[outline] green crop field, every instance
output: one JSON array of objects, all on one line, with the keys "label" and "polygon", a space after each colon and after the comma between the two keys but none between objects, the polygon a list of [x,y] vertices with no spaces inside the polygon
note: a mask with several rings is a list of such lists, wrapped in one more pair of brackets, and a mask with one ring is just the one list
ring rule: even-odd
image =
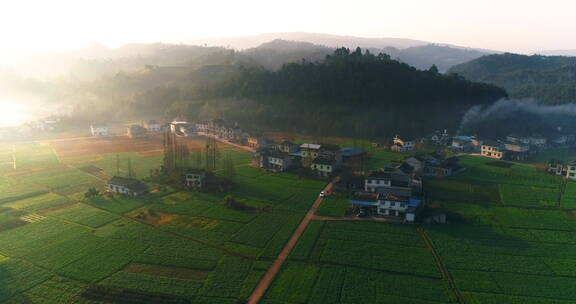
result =
[{"label": "green crop field", "polygon": [[[161,156],[127,151],[112,153],[69,155],[59,158],[48,144],[0,145],[0,303],[75,303],[128,302],[144,298],[166,301],[191,301],[195,303],[232,303],[247,298],[290,237],[326,182],[308,179],[292,174],[273,174],[247,166],[251,160],[250,152],[223,147],[220,155],[230,155],[236,167],[235,185],[230,193],[185,192],[169,188],[137,198],[129,198],[117,195],[85,199],[84,194],[91,186],[103,191],[106,179],[116,173],[116,154],[120,164],[120,175],[126,175],[128,159],[137,178],[146,178],[161,162]],[[231,194],[247,206],[247,210],[234,210],[225,205],[223,199],[227,194]]]},{"label": "green crop field", "polygon": [[[220,155],[230,154],[236,167],[235,186],[227,193],[189,192],[168,188],[135,199],[118,196],[86,199],[83,195],[90,186],[103,190],[106,178],[116,173],[116,154],[120,160],[120,175],[126,175],[128,158],[138,178],[146,178],[161,162],[161,156],[131,151],[98,153],[59,158],[49,145],[39,144],[0,145],[0,303],[86,303],[133,302],[145,298],[151,301],[233,304],[248,297],[292,235],[326,182],[287,173],[270,173],[248,166],[251,153],[224,147]],[[457,176],[443,179],[425,179],[424,184],[432,204],[446,209],[451,223],[446,225],[411,225],[356,221],[312,220],[260,303],[270,304],[321,303],[456,303],[458,298],[464,303],[575,303],[573,287],[576,283],[576,185],[531,166],[472,157],[461,157],[466,170]],[[344,217],[349,206],[347,197],[331,196],[316,211],[319,216]],[[381,167],[390,161],[404,158],[404,154],[369,147],[371,168]],[[230,209],[224,202],[224,197],[230,194],[247,207],[242,210]]]}]

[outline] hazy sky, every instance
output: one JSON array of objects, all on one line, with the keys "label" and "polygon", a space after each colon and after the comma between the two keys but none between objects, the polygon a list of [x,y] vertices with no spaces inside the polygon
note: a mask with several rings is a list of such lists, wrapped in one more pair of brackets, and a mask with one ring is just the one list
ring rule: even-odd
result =
[{"label": "hazy sky", "polygon": [[284,1],[265,0],[205,1],[183,1],[163,0],[159,1],[99,0],[0,0],[0,57],[32,50],[63,49],[83,47],[93,42],[100,42],[109,46],[115,46],[130,42],[180,42],[203,37],[256,34],[270,32],[302,31],[370,37],[391,37],[408,38],[466,46],[518,52],[530,52],[547,49],[576,49],[576,0],[551,0],[545,1],[517,0],[427,0],[361,1],[357,0],[337,1],[298,0]]}]

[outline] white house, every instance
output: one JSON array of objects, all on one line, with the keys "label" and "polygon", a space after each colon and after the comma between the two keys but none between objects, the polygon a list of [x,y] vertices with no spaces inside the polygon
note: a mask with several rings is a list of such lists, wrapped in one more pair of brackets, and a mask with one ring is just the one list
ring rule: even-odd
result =
[{"label": "white house", "polygon": [[576,160],[565,164],[565,163],[559,160],[553,160],[549,163],[547,171],[552,174],[556,175],[563,176],[569,179],[576,180]]},{"label": "white house", "polygon": [[401,152],[406,152],[413,151],[415,147],[415,141],[411,139],[403,139],[396,135],[393,139],[391,150]]},{"label": "white house", "polygon": [[109,192],[123,194],[131,196],[137,196],[148,192],[148,187],[143,183],[141,181],[129,178],[114,176],[107,183]]},{"label": "white house", "polygon": [[576,161],[571,161],[573,162],[568,163],[566,167],[566,177],[573,180],[576,180]]},{"label": "white house", "polygon": [[414,222],[419,211],[421,203],[421,201],[410,197],[411,194],[409,189],[401,189],[389,188],[382,192],[369,196],[364,196],[363,198],[350,200],[350,202],[354,207],[367,208],[377,215],[384,216],[403,217],[405,222]]},{"label": "white house", "polygon": [[379,171],[376,171],[372,172],[365,178],[365,182],[364,189],[367,192],[375,192],[380,188],[387,187],[391,187],[391,183],[392,179],[391,177],[391,173],[387,172]]},{"label": "white house", "polygon": [[314,174],[315,174],[322,177],[328,177],[332,175],[335,171],[337,168],[337,162],[334,160],[321,157],[316,157],[318,158],[314,159],[311,165],[311,168]]},{"label": "white house", "polygon": [[198,169],[191,169],[186,172],[185,177],[185,185],[190,188],[199,189],[203,187],[206,176],[206,172],[204,170]]},{"label": "white house", "polygon": [[146,128],[148,132],[161,132],[162,130],[162,125],[158,122],[154,120],[151,120],[144,123],[144,127]]},{"label": "white house", "polygon": [[91,125],[90,128],[92,136],[108,136],[109,134],[109,130],[107,126],[103,125]]}]

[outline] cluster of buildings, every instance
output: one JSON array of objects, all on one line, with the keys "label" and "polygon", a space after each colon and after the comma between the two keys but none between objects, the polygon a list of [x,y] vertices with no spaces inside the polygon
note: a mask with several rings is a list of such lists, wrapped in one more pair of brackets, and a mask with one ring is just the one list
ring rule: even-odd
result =
[{"label": "cluster of buildings", "polygon": [[569,162],[565,162],[558,160],[551,160],[548,165],[547,169],[548,173],[556,175],[565,177],[569,179],[576,180],[576,160]]},{"label": "cluster of buildings", "polygon": [[[166,126],[154,120],[150,120],[145,122],[140,125],[136,124],[126,127],[126,135],[131,138],[140,138],[144,137],[149,133],[155,133],[162,132]],[[111,135],[110,128],[107,124],[92,124],[90,127],[91,136],[96,137],[103,137]]]},{"label": "cluster of buildings", "polygon": [[306,143],[298,145],[286,140],[278,143],[266,139],[266,146],[259,145],[253,156],[253,165],[274,172],[282,172],[293,168],[300,167],[309,168],[314,175],[321,177],[331,177],[340,169],[347,166],[351,167],[356,162],[362,162],[368,154],[361,148],[341,148],[336,145],[324,144]]},{"label": "cluster of buildings", "polygon": [[531,153],[534,153],[544,148],[552,146],[565,146],[574,143],[574,135],[560,134],[551,139],[545,137],[540,135],[522,136],[512,134],[507,136],[502,140],[481,140],[474,136],[458,136],[454,137],[449,148],[454,151],[465,153],[477,153],[483,156],[495,159],[499,159],[518,161],[526,160]]},{"label": "cluster of buildings", "polygon": [[399,162],[393,162],[380,170],[371,172],[363,177],[363,183],[356,189],[350,203],[357,214],[367,214],[393,217],[408,222],[414,222],[422,209],[424,197],[422,190],[422,176],[445,177],[455,174],[465,169],[458,164],[458,159],[454,157],[446,158],[442,153],[431,153],[429,154],[418,154]]}]

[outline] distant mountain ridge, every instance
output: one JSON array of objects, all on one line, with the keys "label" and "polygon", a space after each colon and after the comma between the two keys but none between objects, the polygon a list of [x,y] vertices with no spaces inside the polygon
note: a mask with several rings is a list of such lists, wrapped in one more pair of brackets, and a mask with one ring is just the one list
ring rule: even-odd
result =
[{"label": "distant mountain ridge", "polygon": [[[384,48],[378,48],[370,47],[365,49],[373,53],[384,53],[389,55],[393,58],[401,61],[419,69],[425,70],[436,64],[440,72],[445,72],[452,66],[478,58],[489,53],[474,49],[460,48],[445,45],[429,44],[415,46],[401,49],[389,46]],[[245,55],[268,52],[268,56],[274,56],[273,52],[284,54],[292,52],[292,60],[286,60],[281,63],[277,63],[272,66],[262,65],[270,69],[278,69],[282,64],[295,61],[298,59],[304,59],[308,61],[316,61],[324,59],[325,56],[331,53],[336,49],[307,42],[295,41],[290,41],[279,39],[274,40],[264,43],[257,47],[244,50]],[[350,49],[358,47],[365,48],[361,46],[355,46]]]},{"label": "distant mountain ridge", "polygon": [[387,47],[404,48],[429,44],[429,42],[418,40],[402,38],[373,38],[335,35],[329,34],[301,32],[284,32],[282,33],[266,33],[258,35],[236,36],[201,39],[197,39],[187,42],[190,44],[195,44],[202,45],[206,44],[214,46],[228,46],[233,48],[242,49],[253,48],[269,41],[279,39],[283,40],[307,42],[328,47],[335,48],[340,47],[355,48],[359,46],[363,48],[383,48]]}]

